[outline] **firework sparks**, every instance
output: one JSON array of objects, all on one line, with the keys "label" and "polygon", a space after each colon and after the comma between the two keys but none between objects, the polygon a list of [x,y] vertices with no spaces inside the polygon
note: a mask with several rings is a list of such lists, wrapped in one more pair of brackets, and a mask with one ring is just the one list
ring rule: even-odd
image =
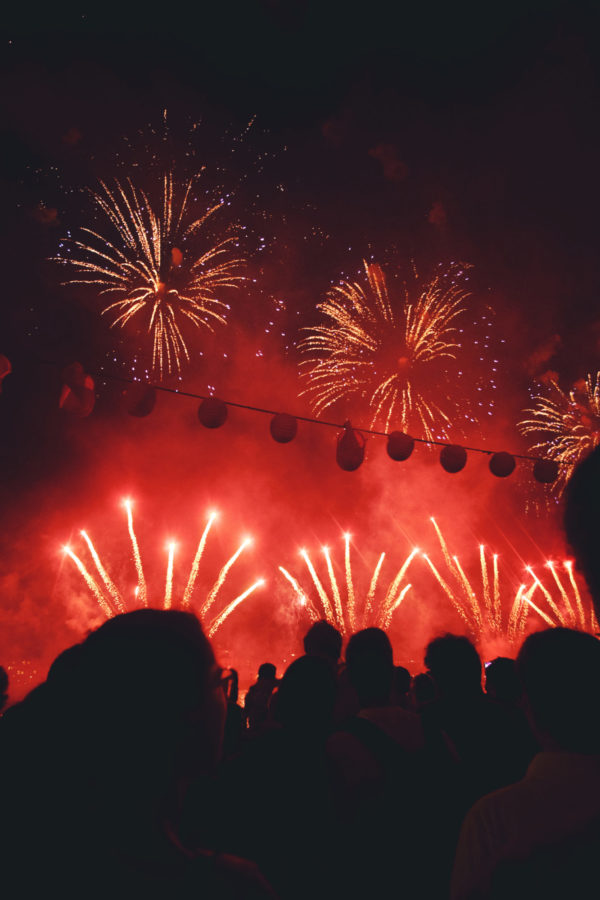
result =
[{"label": "firework sparks", "polygon": [[[211,621],[207,615],[210,609],[220,597],[229,573],[245,548],[253,542],[247,537],[221,569],[214,583],[203,601],[193,602],[198,590],[197,586],[200,564],[211,527],[217,517],[214,512],[209,515],[194,557],[184,593],[179,604],[174,597],[175,554],[178,546],[176,541],[169,541],[166,547],[167,555],[164,595],[162,608],[166,610],[175,606],[182,609],[195,608],[210,636],[214,635],[235,609],[248,597],[265,584],[263,579],[258,580],[227,604]],[[108,617],[127,611],[129,605],[109,574],[87,532],[82,530],[80,534],[83,539],[101,579],[101,583],[93,577],[83,561],[69,545],[63,548],[65,554],[72,560],[104,615]],[[132,501],[128,499],[122,502],[126,512],[133,559],[137,577],[137,582],[134,592],[135,606],[148,606],[148,592],[140,550],[133,524]]]},{"label": "firework sparks", "polygon": [[63,551],[75,564],[91,592],[97,600],[100,607],[107,617],[113,616],[113,611],[110,605],[107,601],[100,587],[79,557],[72,550],[69,546],[64,546]]},{"label": "firework sparks", "polygon": [[165,589],[164,604],[164,609],[170,609],[172,604],[174,556],[176,548],[176,543],[172,540],[168,545],[168,558]]},{"label": "firework sparks", "polygon": [[567,394],[561,389],[556,378],[550,379],[546,393],[533,394],[535,406],[524,411],[529,416],[518,423],[522,435],[535,435],[540,439],[530,448],[532,452],[553,460],[560,464],[559,476],[552,488],[557,495],[561,494],[577,463],[600,443],[600,371],[594,376],[590,374],[584,379],[579,380]]},{"label": "firework sparks", "polygon": [[218,203],[196,218],[192,215],[194,178],[186,182],[177,201],[173,173],[163,176],[161,204],[153,207],[147,195],[129,179],[123,183],[116,180],[112,188],[102,181],[98,190],[90,192],[94,206],[108,227],[107,234],[83,227],[81,239],[66,239],[63,243],[68,251],[56,261],[74,268],[76,275],[67,284],[84,284],[96,287],[109,301],[102,312],[112,318],[111,326],[125,326],[132,320],[143,322],[153,341],[153,370],[160,375],[180,370],[183,362],[190,359],[182,328],[185,323],[213,330],[216,323],[224,324],[227,305],[219,296],[221,290],[238,286],[243,277],[240,273],[243,260],[232,255],[232,246],[237,240],[235,236],[225,237],[201,252],[196,248],[206,231],[206,224],[223,205]]},{"label": "firework sparks", "polygon": [[[492,555],[492,574],[490,579],[490,562],[484,546],[479,546],[479,581],[466,573],[457,556],[451,556],[446,540],[436,520],[431,518],[438,539],[446,567],[451,577],[448,583],[428,554],[422,554],[436,579],[471,633],[479,640],[484,641],[498,637],[504,638],[508,644],[513,646],[523,638],[530,609],[534,611],[549,627],[558,625],[594,631],[598,628],[592,608],[587,615],[572,570],[572,563],[567,560],[562,564],[568,575],[572,596],[562,580],[554,562],[550,560],[547,564],[559,593],[555,598],[530,565],[525,568],[531,580],[529,585],[521,584],[507,604],[503,604],[498,554]],[[544,599],[545,609],[532,599],[537,591]]]},{"label": "firework sparks", "polygon": [[350,552],[351,535],[344,534],[344,564],[343,568],[345,583],[342,591],[329,548],[322,547],[331,593],[328,593],[307,550],[303,548],[300,552],[308,570],[313,590],[303,588],[299,580],[284,567],[279,566],[279,570],[290,584],[300,605],[306,609],[312,621],[324,618],[341,631],[343,635],[348,635],[359,629],[373,626],[385,629],[389,627],[394,613],[399,607],[410,589],[412,584],[403,584],[409,566],[419,551],[413,549],[385,590],[378,592],[380,577],[386,554],[381,553],[371,577],[365,601],[361,608],[357,608],[354,578]]},{"label": "firework sparks", "polygon": [[[407,432],[417,424],[426,438],[445,436],[452,423],[455,404],[440,392],[447,360],[456,359],[461,350],[457,320],[466,310],[465,302],[469,295],[463,285],[463,271],[456,265],[421,287],[418,298],[412,301],[406,288],[403,302],[399,307],[390,300],[385,274],[378,264],[364,261],[366,284],[343,282],[330,290],[325,301],[317,306],[329,322],[307,329],[308,334],[298,346],[307,357],[301,365],[309,386],[302,392],[308,395],[317,416],[334,403],[354,395],[367,400],[371,427],[382,427],[387,431],[393,426]],[[446,413],[441,405],[453,408]]]},{"label": "firework sparks", "polygon": [[138,583],[136,593],[136,597],[140,604],[147,606],[147,594],[145,576],[138,543],[133,524],[132,501],[126,498],[123,502],[127,513],[128,527],[129,534],[132,546],[134,562],[138,578]]}]

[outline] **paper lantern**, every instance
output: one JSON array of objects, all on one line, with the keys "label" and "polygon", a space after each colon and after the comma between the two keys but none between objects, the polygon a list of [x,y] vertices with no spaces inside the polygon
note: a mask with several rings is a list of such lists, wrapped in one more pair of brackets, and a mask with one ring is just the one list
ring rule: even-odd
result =
[{"label": "paper lantern", "polygon": [[73,362],[64,368],[62,375],[62,380],[65,385],[72,389],[85,387],[93,390],[94,386],[93,378],[85,373],[84,369],[81,363],[77,362]]},{"label": "paper lantern", "polygon": [[156,404],[157,394],[155,388],[150,385],[143,383],[134,383],[127,388],[123,393],[123,401],[126,412],[130,415],[136,417],[145,417],[151,414]]},{"label": "paper lantern", "polygon": [[462,470],[466,464],[467,460],[467,453],[465,449],[459,445],[447,445],[442,448],[440,455],[440,462],[443,468],[449,473],[454,474]]},{"label": "paper lantern", "polygon": [[344,425],[344,432],[338,436],[336,455],[336,459],[339,466],[345,471],[354,471],[361,465],[364,460],[365,448],[365,439],[361,433],[355,431],[348,420]]},{"label": "paper lantern", "polygon": [[489,464],[490,471],[497,477],[508,477],[514,471],[516,464],[514,456],[507,452],[497,452],[492,455]]},{"label": "paper lantern", "polygon": [[296,436],[298,427],[296,417],[285,413],[280,413],[273,416],[270,423],[270,433],[274,440],[280,443],[287,443],[293,440]]},{"label": "paper lantern", "polygon": [[87,417],[93,410],[95,403],[95,394],[93,389],[86,387],[79,387],[71,388],[67,385],[63,385],[59,402],[59,407],[67,413],[80,417]]},{"label": "paper lantern", "polygon": [[414,439],[409,435],[399,431],[394,431],[388,435],[387,452],[391,459],[398,461],[403,461],[409,458],[413,451],[415,443]]},{"label": "paper lantern", "polygon": [[542,484],[551,484],[557,479],[559,472],[559,468],[558,463],[553,460],[540,458],[535,461],[533,468],[533,474],[535,479]]},{"label": "paper lantern", "polygon": [[198,411],[198,416],[199,420],[204,427],[213,429],[221,427],[226,421],[228,414],[227,404],[223,401],[215,397],[210,397],[203,400],[199,406]]},{"label": "paper lantern", "polygon": [[2,389],[2,382],[5,377],[12,372],[12,366],[8,358],[2,354],[0,354],[0,393]]},{"label": "paper lantern", "polygon": [[85,372],[81,363],[74,362],[65,367],[62,373],[63,385],[59,402],[59,407],[68,413],[80,417],[87,417],[93,410],[95,403],[95,383],[91,376]]}]

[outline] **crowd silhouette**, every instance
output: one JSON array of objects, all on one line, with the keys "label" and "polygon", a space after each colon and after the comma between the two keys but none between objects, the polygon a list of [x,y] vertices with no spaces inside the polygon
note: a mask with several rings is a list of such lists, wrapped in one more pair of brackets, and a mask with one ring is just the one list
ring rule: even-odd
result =
[{"label": "crowd silhouette", "polygon": [[[6,706],[0,719],[0,761],[2,774],[1,861],[2,897],[255,898],[450,898],[454,899],[597,897],[600,835],[600,645],[596,636],[565,628],[546,629],[527,636],[515,660],[500,657],[483,666],[475,645],[464,635],[440,634],[426,646],[420,674],[394,664],[393,648],[385,631],[371,627],[352,634],[343,653],[341,634],[327,622],[315,622],[304,638],[304,651],[278,679],[275,665],[265,661],[240,705],[237,671],[221,669],[195,615],[187,612],[142,609],[113,618],[55,659],[45,681],[20,702]],[[600,613],[600,502],[600,449],[577,470],[567,489],[564,528]],[[10,691],[6,672],[0,668],[0,710]]]}]

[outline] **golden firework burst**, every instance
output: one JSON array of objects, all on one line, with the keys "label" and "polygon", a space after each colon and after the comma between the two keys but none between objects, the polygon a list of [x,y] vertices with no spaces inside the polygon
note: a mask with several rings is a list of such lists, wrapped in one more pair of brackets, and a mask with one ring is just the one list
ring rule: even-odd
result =
[{"label": "golden firework burst", "polygon": [[465,311],[465,301],[470,295],[464,285],[464,269],[454,264],[420,287],[414,301],[405,285],[402,303],[396,303],[390,298],[385,274],[379,264],[364,261],[365,283],[345,281],[329,290],[325,302],[316,305],[328,322],[306,329],[309,333],[298,345],[307,358],[302,363],[302,373],[308,384],[303,393],[308,396],[317,415],[339,401],[346,401],[353,396],[367,400],[371,428],[380,427],[387,431],[393,426],[406,432],[417,425],[427,439],[444,436],[453,422],[456,405],[451,398],[445,364],[447,360],[456,359],[461,349],[457,320]]},{"label": "golden firework burst", "polygon": [[[82,239],[66,239],[63,244],[65,251],[56,261],[74,268],[77,276],[64,283],[94,286],[111,299],[102,312],[112,318],[111,326],[125,326],[133,320],[140,322],[153,340],[153,371],[160,375],[180,370],[184,360],[189,361],[189,351],[182,329],[185,322],[212,330],[216,323],[224,324],[228,305],[221,297],[221,290],[236,287],[243,279],[241,268],[243,260],[232,253],[238,239],[232,234],[214,243],[208,237],[206,226],[223,204],[213,205],[196,218],[191,211],[197,204],[193,197],[194,178],[183,185],[178,201],[173,174],[168,172],[162,179],[160,206],[154,208],[146,193],[129,179],[122,183],[116,179],[112,187],[101,181],[99,190],[89,190],[95,208],[109,228],[108,234],[89,228],[81,228]],[[199,252],[198,245],[204,241],[205,250]]]},{"label": "golden firework burst", "polygon": [[600,371],[595,376],[590,374],[575,383],[568,393],[562,390],[556,377],[549,379],[546,392],[533,394],[534,407],[524,410],[527,417],[520,422],[518,427],[523,435],[537,435],[540,439],[529,448],[533,452],[560,463],[559,477],[551,488],[558,496],[562,493],[577,463],[600,443]]}]

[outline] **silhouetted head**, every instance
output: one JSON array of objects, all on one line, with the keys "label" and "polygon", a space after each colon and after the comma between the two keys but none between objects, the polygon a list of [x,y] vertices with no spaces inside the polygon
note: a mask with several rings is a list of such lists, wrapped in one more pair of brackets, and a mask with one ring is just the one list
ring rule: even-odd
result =
[{"label": "silhouetted head", "polygon": [[85,768],[109,773],[115,779],[146,781],[158,790],[177,778],[187,778],[213,767],[220,755],[224,726],[225,698],[212,649],[195,615],[185,612],[141,609],[109,620],[89,636],[83,643],[61,655],[51,669],[47,683],[62,714],[59,720],[72,741],[74,753],[79,751]]},{"label": "silhouetted head", "polygon": [[600,554],[597,550],[600,546],[600,445],[584,460],[577,466],[570,479],[565,490],[564,517],[564,525],[567,539],[575,558],[578,569],[582,572],[592,596],[597,616],[600,616]]},{"label": "silhouetted head", "polygon": [[308,655],[321,657],[331,662],[334,667],[338,664],[342,648],[342,635],[335,627],[325,620],[320,620],[310,627],[303,640],[304,651]]},{"label": "silhouetted head", "polygon": [[589,634],[565,628],[554,628],[530,635],[523,644],[517,658],[517,670],[523,686],[526,709],[533,727],[544,748],[583,753],[600,754],[600,718],[597,713],[600,690],[600,642]]},{"label": "silhouetted head", "polygon": [[517,672],[515,660],[505,657],[498,657],[485,666],[485,685],[486,693],[494,699],[508,703],[517,703],[522,693],[522,686]]},{"label": "silhouetted head", "polygon": [[404,696],[409,692],[411,683],[411,676],[409,670],[402,666],[394,666],[394,674],[393,685],[395,694],[400,697]]},{"label": "silhouetted head", "polygon": [[475,647],[467,637],[447,634],[433,640],[427,645],[424,662],[439,691],[442,696],[449,697],[472,695],[481,691],[481,660]]},{"label": "silhouetted head", "polygon": [[9,679],[8,674],[4,667],[0,666],[0,710],[4,707],[7,701],[8,697],[8,693]]},{"label": "silhouetted head", "polygon": [[346,661],[349,678],[358,695],[361,708],[383,706],[390,702],[394,675],[393,652],[389,639],[383,630],[376,628],[368,628],[358,632],[351,637],[346,650]]},{"label": "silhouetted head", "polygon": [[276,678],[276,666],[273,664],[267,662],[260,665],[258,671],[258,678],[261,679],[274,681]]},{"label": "silhouetted head", "polygon": [[277,721],[286,728],[302,732],[306,736],[324,734],[331,726],[336,695],[336,680],[330,665],[327,661],[315,656],[302,656],[293,662],[287,669],[281,681],[276,697],[275,716]]},{"label": "silhouetted head", "polygon": [[414,707],[419,709],[436,698],[437,694],[436,690],[436,686],[432,678],[426,673],[419,673],[412,679],[411,691]]}]

